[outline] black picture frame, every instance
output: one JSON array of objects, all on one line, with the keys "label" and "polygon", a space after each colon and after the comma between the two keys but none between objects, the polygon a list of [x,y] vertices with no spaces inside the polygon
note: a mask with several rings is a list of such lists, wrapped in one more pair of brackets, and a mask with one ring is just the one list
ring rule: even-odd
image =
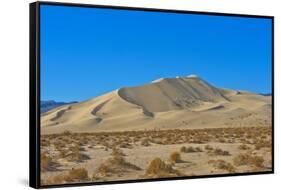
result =
[{"label": "black picture frame", "polygon": [[[177,180],[201,178],[207,178],[251,175],[270,174],[274,174],[274,16],[253,15],[241,14],[196,11],[178,10],[163,9],[151,8],[135,7],[100,5],[70,3],[48,2],[39,2],[29,3],[29,16],[30,14],[29,23],[30,53],[29,57],[30,61],[30,67],[29,84],[30,88],[29,105],[30,109],[29,114],[29,119],[30,123],[29,130],[29,185],[34,188],[45,188],[62,187],[83,186],[90,185],[113,184],[128,183],[173,180]],[[198,176],[175,177],[151,179],[129,180],[118,181],[98,182],[55,185],[50,185],[44,186],[40,185],[40,5],[49,5],[64,6],[83,7],[92,8],[126,10],[142,11],[174,13],[183,14],[194,14],[207,15],[226,16],[252,18],[263,18],[270,19],[272,23],[272,77],[271,81],[272,87],[272,170],[264,172],[237,173],[229,174],[204,175]]]}]

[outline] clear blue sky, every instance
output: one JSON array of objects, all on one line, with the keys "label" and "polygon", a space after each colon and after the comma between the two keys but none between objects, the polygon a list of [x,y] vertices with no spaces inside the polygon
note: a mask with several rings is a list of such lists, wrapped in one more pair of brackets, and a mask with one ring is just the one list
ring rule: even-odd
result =
[{"label": "clear blue sky", "polygon": [[218,87],[245,90],[260,93],[271,93],[271,19],[266,19],[184,14],[102,9],[41,5],[41,100],[70,101],[79,101],[88,99],[125,86],[132,86],[141,85],[162,77],[186,76],[190,74],[196,74],[210,83]]}]

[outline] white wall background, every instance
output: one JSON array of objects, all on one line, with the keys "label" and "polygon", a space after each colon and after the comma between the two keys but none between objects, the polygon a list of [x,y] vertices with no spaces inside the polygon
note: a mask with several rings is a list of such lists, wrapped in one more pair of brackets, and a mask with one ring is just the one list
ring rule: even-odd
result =
[{"label": "white wall background", "polygon": [[[28,189],[28,102],[29,94],[28,90],[29,38],[29,23],[28,19],[29,9],[29,1],[19,0],[2,0],[0,7],[0,113],[0,189],[6,190]],[[213,189],[221,190],[253,189],[257,190],[262,189],[278,188],[281,184],[280,163],[280,143],[281,139],[279,127],[281,123],[280,106],[280,102],[278,97],[281,97],[280,84],[281,78],[280,71],[280,58],[281,10],[281,3],[277,0],[134,0],[68,0],[68,2],[73,2],[93,4],[101,4],[161,8],[220,12],[269,15],[275,16],[275,87],[276,106],[275,142],[275,175],[270,175],[248,176],[185,180],[177,181],[156,182],[112,185],[92,186],[77,188],[74,189],[118,190],[120,189],[129,190],[133,189],[138,190],[147,189],[160,190]]]}]

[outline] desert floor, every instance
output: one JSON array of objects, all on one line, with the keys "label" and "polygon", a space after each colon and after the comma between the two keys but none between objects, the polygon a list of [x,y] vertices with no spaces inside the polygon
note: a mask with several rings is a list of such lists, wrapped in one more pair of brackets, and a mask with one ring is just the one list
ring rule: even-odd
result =
[{"label": "desert floor", "polygon": [[191,129],[187,130],[173,129],[175,130],[154,130],[118,132],[78,133],[72,133],[68,131],[58,134],[41,135],[41,185],[50,185],[70,183],[128,180],[184,176],[191,176],[221,174],[251,172],[272,171],[272,150],[271,127],[237,127],[232,128]]}]

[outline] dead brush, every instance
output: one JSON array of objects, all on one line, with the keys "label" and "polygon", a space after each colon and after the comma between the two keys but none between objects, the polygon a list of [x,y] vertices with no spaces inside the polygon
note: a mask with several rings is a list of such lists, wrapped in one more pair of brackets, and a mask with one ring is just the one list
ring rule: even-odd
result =
[{"label": "dead brush", "polygon": [[171,164],[167,164],[159,158],[156,158],[152,160],[149,165],[146,169],[145,174],[145,176],[154,177],[165,177],[178,176],[183,175],[180,172],[174,169],[173,168]]},{"label": "dead brush", "polygon": [[133,147],[130,143],[126,142],[122,142],[119,146],[121,148],[125,148],[132,149]]},{"label": "dead brush", "polygon": [[210,151],[214,149],[211,145],[206,145],[205,144],[204,149]]},{"label": "dead brush", "polygon": [[241,145],[240,146],[239,144],[238,149],[243,150],[247,150],[251,149],[248,145],[244,144]]},{"label": "dead brush", "polygon": [[199,147],[195,147],[196,152],[203,152],[203,150]]},{"label": "dead brush", "polygon": [[150,146],[150,142],[148,138],[143,138],[145,139],[142,139],[140,144],[143,146]]},{"label": "dead brush", "polygon": [[102,163],[97,169],[94,173],[92,177],[93,180],[95,180],[106,177],[111,176],[114,172],[108,164]]},{"label": "dead brush", "polygon": [[65,136],[71,136],[72,134],[72,132],[68,130],[66,130],[62,133],[64,137]]},{"label": "dead brush", "polygon": [[126,154],[124,154],[122,150],[115,147],[112,149],[112,153],[109,155],[116,156],[126,156]]},{"label": "dead brush", "polygon": [[186,153],[187,151],[187,147],[183,146],[180,148],[180,152]]},{"label": "dead brush", "polygon": [[163,139],[158,137],[155,138],[150,140],[151,143],[158,144],[162,145],[163,143]]},{"label": "dead brush", "polygon": [[88,175],[88,171],[86,169],[82,168],[76,168],[78,169],[73,169],[69,171],[67,175],[65,177],[65,181],[70,182],[74,182],[87,181],[89,179]]},{"label": "dead brush", "polygon": [[50,145],[50,143],[48,139],[41,139],[40,145],[43,147],[51,146]]},{"label": "dead brush", "polygon": [[227,172],[232,173],[236,172],[236,168],[230,163],[225,161],[226,160],[210,160],[209,159],[208,164],[212,164],[214,168],[227,171]]},{"label": "dead brush", "polygon": [[218,140],[218,142],[222,143],[226,143],[228,141],[224,138],[220,137]]},{"label": "dead brush", "polygon": [[65,148],[58,150],[58,154],[59,158],[65,158],[69,152],[69,149],[68,148]]},{"label": "dead brush", "polygon": [[187,153],[202,152],[204,151],[199,147],[194,147],[190,146],[188,147],[183,146],[180,148],[180,152]]},{"label": "dead brush", "polygon": [[88,160],[91,158],[86,154],[82,153],[82,150],[80,146],[75,146],[70,148],[68,153],[65,153],[65,157],[64,158],[69,161],[74,162],[82,162],[86,160]]},{"label": "dead brush", "polygon": [[271,148],[272,146],[272,142],[270,140],[266,140],[260,139],[262,140],[256,140],[254,143],[254,145],[256,150],[259,150],[263,148]]},{"label": "dead brush", "polygon": [[262,157],[258,156],[252,156],[251,154],[247,153],[243,154],[240,154],[234,157],[233,160],[234,165],[238,166],[242,166],[245,165],[257,167],[259,168],[263,168],[264,159]]},{"label": "dead brush", "polygon": [[223,150],[220,148],[216,148],[214,149],[209,151],[208,154],[215,156],[230,156],[230,155],[229,151]]},{"label": "dead brush", "polygon": [[120,174],[129,170],[140,170],[140,168],[126,161],[124,157],[122,157],[126,155],[122,152],[122,150],[115,147],[112,150],[111,157],[109,158],[103,163],[99,166],[95,172],[92,177],[92,179],[96,180],[101,178],[110,176],[114,174],[119,173]]},{"label": "dead brush", "polygon": [[207,143],[211,140],[210,135],[206,134],[207,133],[202,133],[202,130],[200,134],[199,132],[196,136],[195,134],[194,137],[193,143],[201,144],[206,143]]},{"label": "dead brush", "polygon": [[41,179],[40,184],[43,185],[56,185],[63,184],[65,183],[64,176],[63,174],[58,174],[60,175],[56,175],[56,176],[45,179]]},{"label": "dead brush", "polygon": [[53,171],[57,169],[55,168],[59,166],[59,164],[55,162],[52,158],[45,153],[42,153],[40,157],[40,167],[42,172],[47,171]]},{"label": "dead brush", "polygon": [[64,141],[63,140],[59,140],[53,143],[53,144],[57,150],[60,150],[66,147],[66,145]]},{"label": "dead brush", "polygon": [[174,163],[178,163],[182,162],[181,156],[179,152],[176,151],[176,152],[171,153],[170,156],[170,161]]},{"label": "dead brush", "polygon": [[132,138],[134,139],[132,141],[134,144],[140,141],[140,137],[136,136]]},{"label": "dead brush", "polygon": [[110,176],[114,174],[118,174],[121,175],[121,174],[130,170],[142,170],[139,167],[126,161],[125,158],[119,155],[114,155],[116,156],[113,156],[108,159],[98,167],[94,174],[93,173],[92,179],[99,179],[105,177]]},{"label": "dead brush", "polygon": [[49,179],[41,180],[41,185],[57,185],[72,182],[88,182],[89,180],[88,172],[86,169],[82,168],[78,168],[76,169],[72,169],[66,173],[56,175],[56,176],[48,178]]}]

